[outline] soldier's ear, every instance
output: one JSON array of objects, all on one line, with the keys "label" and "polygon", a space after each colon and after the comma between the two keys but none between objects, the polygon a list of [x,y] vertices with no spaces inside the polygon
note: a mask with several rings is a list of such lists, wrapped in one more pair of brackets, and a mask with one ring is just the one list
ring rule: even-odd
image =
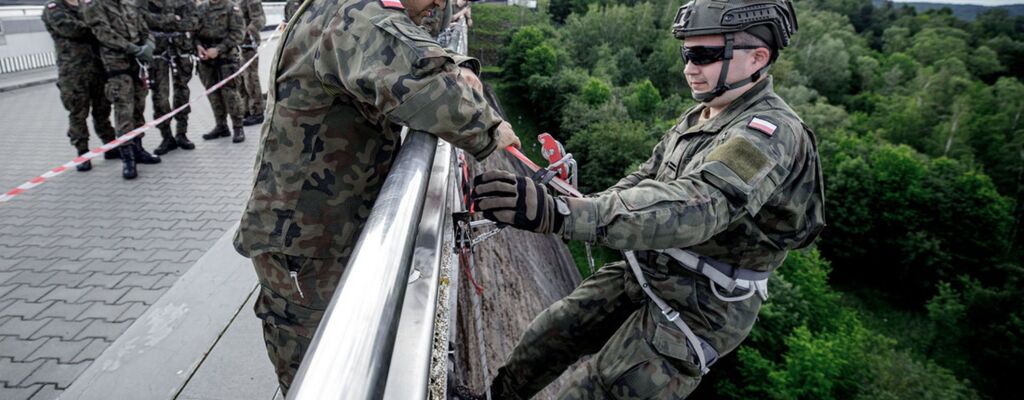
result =
[{"label": "soldier's ear", "polygon": [[771,52],[768,48],[762,47],[751,50],[752,61],[754,64],[754,69],[759,69],[764,67],[768,65],[771,61]]}]

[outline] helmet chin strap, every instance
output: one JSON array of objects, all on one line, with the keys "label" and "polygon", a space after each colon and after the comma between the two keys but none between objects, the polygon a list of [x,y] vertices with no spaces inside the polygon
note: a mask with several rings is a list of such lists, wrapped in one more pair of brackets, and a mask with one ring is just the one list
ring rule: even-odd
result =
[{"label": "helmet chin strap", "polygon": [[734,37],[732,33],[723,34],[725,38],[724,55],[719,78],[716,87],[711,91],[701,93],[691,92],[694,99],[703,103],[707,103],[720,96],[728,91],[758,80],[766,71],[769,67],[770,63],[754,72],[752,75],[742,80],[731,83],[727,83],[727,79],[730,62],[733,57]]}]

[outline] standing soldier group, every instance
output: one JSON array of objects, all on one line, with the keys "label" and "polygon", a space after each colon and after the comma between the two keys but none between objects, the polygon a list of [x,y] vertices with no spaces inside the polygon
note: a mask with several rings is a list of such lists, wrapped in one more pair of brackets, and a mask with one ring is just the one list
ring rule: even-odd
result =
[{"label": "standing soldier group", "polygon": [[[68,136],[79,155],[89,152],[86,118],[91,109],[95,132],[105,144],[143,125],[146,95],[152,89],[153,119],[189,103],[189,81],[199,58],[198,71],[203,84],[208,88],[236,72],[242,63],[241,55],[246,60],[256,57],[260,29],[266,23],[262,5],[259,0],[204,0],[198,3],[192,0],[51,0],[45,7],[42,18],[55,43],[61,99],[69,114]],[[235,143],[244,141],[243,120],[251,125],[262,122],[263,103],[257,70],[255,66],[242,74],[240,84],[231,81],[209,96],[217,124],[203,139],[232,136]],[[123,178],[134,179],[138,174],[136,164],[160,164],[159,156],[177,149],[193,150],[195,146],[187,137],[189,107],[175,115],[175,130],[171,131],[171,120],[158,124],[162,140],[152,155],[143,148],[141,136],[104,155],[106,159],[120,158],[123,163]],[[89,171],[93,165],[88,160],[77,167],[79,171]],[[228,131],[225,114],[230,114],[233,131]],[[114,115],[114,126],[110,122],[111,107]]]}]

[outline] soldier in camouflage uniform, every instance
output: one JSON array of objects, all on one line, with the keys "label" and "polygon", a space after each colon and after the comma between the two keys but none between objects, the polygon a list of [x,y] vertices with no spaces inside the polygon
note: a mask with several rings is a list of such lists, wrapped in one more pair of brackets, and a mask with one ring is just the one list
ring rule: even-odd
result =
[{"label": "soldier in camouflage uniform", "polygon": [[303,2],[302,0],[287,0],[284,9],[284,21],[289,21]]},{"label": "soldier in camouflage uniform", "polygon": [[263,124],[260,147],[255,164],[255,183],[235,238],[235,248],[243,255],[252,258],[261,286],[254,312],[262,319],[266,346],[283,391],[287,391],[336,287],[358,237],[399,150],[401,126],[434,134],[482,160],[497,148],[520,144],[511,129],[487,103],[475,74],[480,65],[475,59],[449,54],[415,24],[434,6],[433,0],[307,0],[287,28],[273,62],[268,97],[267,121]]},{"label": "soldier in camouflage uniform", "polygon": [[[143,80],[144,76],[144,64],[152,60],[154,45],[149,38],[149,30],[134,0],[85,0],[85,18],[91,30],[101,44],[100,54],[106,73],[107,80],[105,90],[107,98],[113,105],[117,137],[121,136],[144,124],[145,99],[147,94],[146,84]],[[147,164],[155,164],[161,162],[160,158],[149,154],[142,146],[142,135],[120,147],[120,153],[123,164],[123,179],[133,179],[137,177],[136,163]]]},{"label": "soldier in camouflage uniform", "polygon": [[[238,4],[242,11],[244,28],[244,37],[240,46],[243,64],[258,56],[258,49],[261,41],[260,32],[267,22],[261,0],[239,0]],[[247,126],[262,123],[264,119],[263,113],[264,109],[264,103],[259,76],[259,61],[257,60],[241,74],[241,86],[239,92],[244,112],[243,125]]]},{"label": "soldier in camouflage uniform", "polygon": [[[99,44],[84,20],[82,8],[77,0],[53,0],[47,3],[42,15],[42,19],[54,42],[57,57],[58,75],[57,85],[60,91],[61,99],[65,109],[69,111],[69,125],[67,135],[80,156],[89,151],[87,118],[91,106],[94,129],[104,144],[115,139],[115,135],[110,120],[111,105],[105,98],[103,91],[105,76],[98,52]],[[86,161],[76,167],[80,171],[87,171],[91,169],[91,161]],[[114,158],[115,152],[106,152],[105,158]]]},{"label": "soldier in camouflage uniform", "polygon": [[584,355],[593,355],[572,374],[570,382],[559,395],[559,399],[681,399],[690,395],[714,361],[735,350],[748,334],[767,295],[767,279],[792,250],[810,245],[823,227],[823,184],[814,135],[774,91],[767,69],[797,28],[790,0],[694,0],[681,8],[672,31],[683,43],[686,78],[699,104],[685,113],[654,149],[652,157],[608,190],[586,198],[552,197],[530,179],[498,171],[484,173],[475,178],[476,208],[491,220],[538,232],[560,234],[564,239],[589,241],[624,251],[627,261],[608,264],[533,320],[489,387],[493,399],[529,399]]},{"label": "soldier in camouflage uniform", "polygon": [[[205,87],[209,88],[236,72],[240,66],[239,46],[243,38],[244,27],[241,8],[230,0],[207,0],[199,5],[200,22],[196,35],[197,51],[200,59],[199,68],[199,75]],[[212,130],[202,136],[205,141],[231,136],[234,143],[244,142],[244,132],[242,122],[243,106],[238,93],[238,79],[233,79],[209,95],[209,99],[217,125]],[[230,115],[233,133],[227,128],[226,115]]]},{"label": "soldier in camouflage uniform", "polygon": [[[173,85],[173,107],[177,108],[189,102],[190,91],[188,86],[193,74],[194,64],[192,58],[195,53],[192,36],[198,25],[198,17],[197,6],[193,0],[148,0],[148,5],[141,10],[155,41],[154,60],[150,63],[149,73],[153,86],[152,97],[154,118],[167,114],[172,110],[170,100],[171,88]],[[170,119],[158,125],[163,141],[153,152],[159,156],[178,148],[191,150],[196,147],[187,137],[188,117],[192,107],[187,107],[173,117],[176,122],[176,135],[172,134]]]}]

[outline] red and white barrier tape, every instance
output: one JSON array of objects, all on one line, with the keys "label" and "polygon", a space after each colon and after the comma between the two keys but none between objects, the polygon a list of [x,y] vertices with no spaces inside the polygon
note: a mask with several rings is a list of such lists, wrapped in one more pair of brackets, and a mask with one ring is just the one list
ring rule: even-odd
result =
[{"label": "red and white barrier tape", "polygon": [[[28,181],[0,196],[0,203],[3,203],[61,174],[66,171],[116,148],[122,144],[137,137],[147,130],[153,128],[171,118],[197,101],[208,96],[239,75],[259,58],[254,57],[245,63],[235,72],[209,88],[204,92],[194,97],[187,103],[119,137],[114,140],[77,157],[70,161]],[[274,33],[263,42],[257,52],[277,37],[286,23],[282,22],[274,31]]]}]

